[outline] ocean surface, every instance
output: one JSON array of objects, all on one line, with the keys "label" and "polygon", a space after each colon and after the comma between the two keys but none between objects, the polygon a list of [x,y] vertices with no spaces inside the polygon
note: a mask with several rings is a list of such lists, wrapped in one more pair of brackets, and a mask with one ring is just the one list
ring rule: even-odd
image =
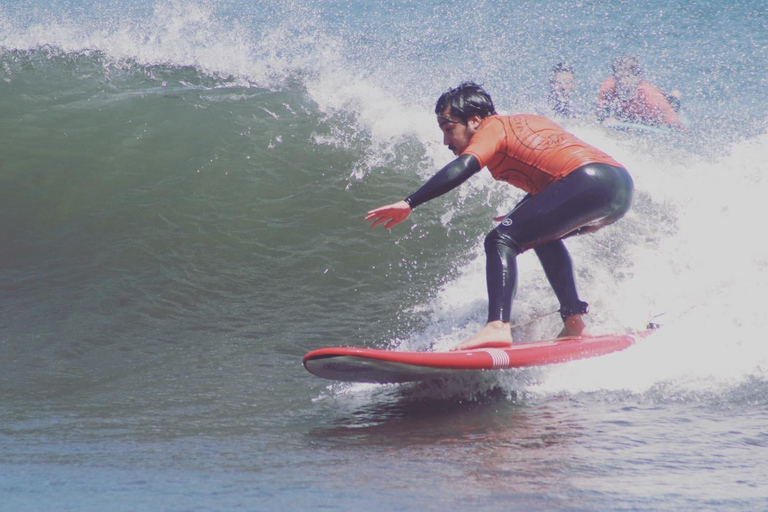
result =
[{"label": "ocean surface", "polygon": [[[268,0],[1,0],[0,16],[0,510],[5,511],[497,511],[768,511],[768,237],[768,6],[764,0],[627,2],[623,0],[564,2]],[[417,385],[390,386],[335,383],[309,375],[300,362],[308,350],[336,345],[418,350],[445,350],[479,329],[487,315],[482,242],[496,215],[508,212],[523,194],[482,172],[454,192],[426,204],[395,229],[367,229],[365,211],[405,197],[454,156],[445,148],[432,111],[438,94],[466,79],[483,83],[502,112],[535,112],[545,99],[550,68],[563,59],[574,65],[580,98],[590,109],[616,55],[637,54],[649,80],[665,90],[679,89],[689,132],[672,136],[613,133],[587,119],[563,121],[564,126],[625,164],[636,179],[636,205],[622,221],[591,236],[569,240],[582,297],[591,304],[590,325],[595,334],[642,329],[650,318],[664,326],[646,341],[615,355],[548,367]],[[558,333],[557,303],[533,254],[519,257],[521,280],[513,312],[516,340],[538,340]]]}]

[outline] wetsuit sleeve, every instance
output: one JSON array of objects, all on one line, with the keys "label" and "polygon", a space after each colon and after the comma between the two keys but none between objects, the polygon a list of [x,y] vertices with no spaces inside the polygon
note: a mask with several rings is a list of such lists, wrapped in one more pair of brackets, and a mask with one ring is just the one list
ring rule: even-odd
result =
[{"label": "wetsuit sleeve", "polygon": [[419,189],[405,199],[412,209],[430,200],[440,196],[452,190],[460,185],[481,169],[479,162],[473,155],[461,155],[439,171]]}]

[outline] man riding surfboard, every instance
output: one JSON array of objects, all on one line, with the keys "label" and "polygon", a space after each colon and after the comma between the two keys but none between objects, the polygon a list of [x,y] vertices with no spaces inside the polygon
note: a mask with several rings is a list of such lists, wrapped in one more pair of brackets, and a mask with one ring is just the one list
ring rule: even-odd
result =
[{"label": "man riding surfboard", "polygon": [[633,192],[633,181],[626,169],[610,156],[575,137],[547,118],[533,115],[500,116],[496,112],[492,99],[482,87],[467,81],[440,96],[435,107],[438,125],[443,133],[443,142],[458,157],[438,172],[420,188],[403,200],[369,211],[366,218],[372,228],[381,225],[391,228],[408,218],[414,208],[455,188],[486,166],[495,179],[507,182],[527,192],[527,196],[488,234],[485,240],[486,274],[489,302],[487,323],[478,333],[454,347],[454,350],[511,344],[510,313],[517,286],[516,256],[529,249],[534,250],[559,301],[564,327],[559,336],[589,336],[583,316],[588,310],[588,304],[580,300],[576,288],[571,258],[563,242],[566,237],[595,231],[620,219],[630,208]]}]

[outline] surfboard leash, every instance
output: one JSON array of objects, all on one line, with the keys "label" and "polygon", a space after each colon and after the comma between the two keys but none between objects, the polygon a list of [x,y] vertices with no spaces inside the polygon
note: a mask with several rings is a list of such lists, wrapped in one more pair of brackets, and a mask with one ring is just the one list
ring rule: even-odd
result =
[{"label": "surfboard leash", "polygon": [[559,309],[549,312],[530,318],[527,320],[511,325],[510,329],[516,328],[528,325],[535,322],[552,315],[560,312],[560,310]]},{"label": "surfboard leash", "polygon": [[[655,315],[651,315],[645,327],[650,330],[660,328],[663,324],[655,322],[654,320],[667,314],[669,312],[663,312]],[[676,317],[668,321],[667,324],[675,322],[681,319],[681,318],[689,313],[699,305],[699,303],[692,305],[681,313]]]}]

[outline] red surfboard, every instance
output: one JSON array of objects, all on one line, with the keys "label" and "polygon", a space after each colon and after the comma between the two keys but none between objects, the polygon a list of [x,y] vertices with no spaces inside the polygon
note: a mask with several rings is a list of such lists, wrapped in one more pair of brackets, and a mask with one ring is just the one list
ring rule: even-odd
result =
[{"label": "red surfboard", "polygon": [[649,330],[629,334],[558,338],[553,340],[519,343],[501,348],[486,348],[456,351],[430,352],[398,351],[348,347],[321,348],[307,353],[303,359],[303,364],[308,371],[319,377],[340,381],[374,383],[398,383],[428,380],[465,374],[468,371],[483,371],[555,364],[604,355],[626,349],[653,331]]}]

